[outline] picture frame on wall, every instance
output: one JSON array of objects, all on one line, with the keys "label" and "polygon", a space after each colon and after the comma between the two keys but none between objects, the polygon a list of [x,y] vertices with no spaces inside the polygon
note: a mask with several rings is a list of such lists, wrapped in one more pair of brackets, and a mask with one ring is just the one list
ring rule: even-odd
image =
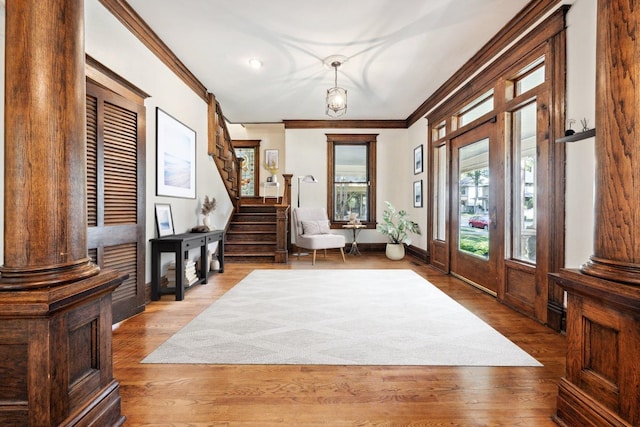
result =
[{"label": "picture frame on wall", "polygon": [[165,196],[196,199],[196,132],[164,111],[157,107],[156,112],[156,154],[157,160],[156,171],[157,183],[156,192],[157,196]]},{"label": "picture frame on wall", "polygon": [[418,174],[423,172],[423,145],[421,144],[414,149],[414,174]]},{"label": "picture frame on wall", "polygon": [[175,234],[171,208],[171,204],[157,203],[155,205],[155,215],[157,232],[159,237],[163,237]]},{"label": "picture frame on wall", "polygon": [[278,150],[276,149],[265,149],[265,168],[271,171],[274,171],[279,169],[279,157]]},{"label": "picture frame on wall", "polygon": [[413,193],[414,207],[419,208],[423,207],[422,186],[422,180],[418,180],[413,183]]}]

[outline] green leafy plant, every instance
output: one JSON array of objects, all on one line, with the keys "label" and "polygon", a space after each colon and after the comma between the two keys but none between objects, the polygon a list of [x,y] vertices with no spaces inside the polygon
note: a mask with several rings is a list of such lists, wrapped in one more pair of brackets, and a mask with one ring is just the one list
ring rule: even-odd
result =
[{"label": "green leafy plant", "polygon": [[408,244],[412,243],[408,233],[410,233],[421,235],[419,225],[415,222],[409,219],[408,213],[404,210],[397,211],[391,203],[387,201],[385,201],[387,208],[383,213],[383,222],[378,224],[377,230],[388,237],[391,243],[398,244],[403,243]]}]

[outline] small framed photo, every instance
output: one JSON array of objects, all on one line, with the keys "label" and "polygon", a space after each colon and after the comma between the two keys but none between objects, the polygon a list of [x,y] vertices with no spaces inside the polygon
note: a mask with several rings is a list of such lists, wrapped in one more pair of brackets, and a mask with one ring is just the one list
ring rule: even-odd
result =
[{"label": "small framed photo", "polygon": [[420,145],[414,149],[414,174],[418,174],[423,172],[423,146],[422,144]]},{"label": "small framed photo", "polygon": [[273,179],[270,175],[269,177],[266,178],[266,182],[269,183],[271,183]]},{"label": "small framed photo", "polygon": [[265,168],[269,170],[270,171],[274,171],[279,169],[279,163],[278,150],[276,149],[265,149]]},{"label": "small framed photo", "polygon": [[422,180],[418,180],[413,183],[413,196],[414,204],[413,202],[414,207],[419,208],[423,207],[422,186]]},{"label": "small framed photo", "polygon": [[172,235],[174,235],[174,226],[172,217],[171,204],[155,203],[155,214],[158,237],[162,237]]}]

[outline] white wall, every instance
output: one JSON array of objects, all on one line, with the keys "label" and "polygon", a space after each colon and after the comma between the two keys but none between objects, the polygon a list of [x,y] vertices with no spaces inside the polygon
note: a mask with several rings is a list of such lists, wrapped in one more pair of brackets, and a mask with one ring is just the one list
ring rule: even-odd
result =
[{"label": "white wall", "polygon": [[[377,197],[376,216],[379,221],[385,208],[384,201],[389,200],[397,209],[410,209],[412,205],[413,161],[413,146],[409,147],[407,129],[285,129],[285,156],[287,167],[286,172],[293,174],[292,183],[292,204],[297,205],[298,189],[297,177],[301,175],[312,175],[320,182],[301,184],[300,204],[306,207],[327,207],[327,133],[377,134]],[[386,242],[386,238],[375,230],[365,229],[359,234],[358,241],[363,243]],[[349,242],[350,237],[343,231]]]},{"label": "white wall", "polygon": [[[411,192],[413,181],[422,180],[423,194],[423,208],[414,208],[412,202],[406,210],[410,213],[410,218],[419,224],[421,232],[420,236],[412,236],[412,245],[421,249],[427,250],[427,236],[428,226],[427,222],[428,212],[428,199],[429,175],[428,170],[430,150],[428,144],[428,123],[426,119],[421,118],[408,129],[408,143],[406,155],[413,164],[414,149],[422,144],[423,154],[423,172],[415,176],[411,170],[410,182]],[[409,199],[413,201],[413,191],[409,195]],[[413,169],[411,165],[409,169]]]},{"label": "white wall", "polygon": [[[594,137],[586,140],[566,144],[566,203],[565,266],[571,268],[577,267],[586,262],[593,251],[595,160],[594,151]],[[567,18],[567,117],[577,120],[572,129],[580,131],[580,119],[587,118],[590,127],[595,127],[595,60],[596,30],[596,0],[576,0],[569,11]]]}]

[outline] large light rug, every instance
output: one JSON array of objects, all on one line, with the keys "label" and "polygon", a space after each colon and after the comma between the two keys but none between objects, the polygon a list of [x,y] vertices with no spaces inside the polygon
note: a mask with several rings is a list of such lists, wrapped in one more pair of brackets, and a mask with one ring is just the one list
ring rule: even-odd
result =
[{"label": "large light rug", "polygon": [[143,363],[240,364],[398,365],[499,366],[542,366],[535,359],[412,270],[255,270],[144,359]]}]

